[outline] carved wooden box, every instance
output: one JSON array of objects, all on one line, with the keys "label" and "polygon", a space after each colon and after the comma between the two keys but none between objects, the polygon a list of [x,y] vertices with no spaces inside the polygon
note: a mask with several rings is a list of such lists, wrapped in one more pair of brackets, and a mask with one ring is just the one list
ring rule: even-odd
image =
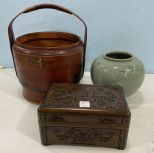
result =
[{"label": "carved wooden box", "polygon": [[49,90],[46,97],[44,101],[40,106],[38,110],[39,125],[40,127],[41,141],[43,145],[56,144],[82,145],[98,146],[119,148],[120,149],[124,149],[126,145],[131,113],[129,109],[124,96],[123,91],[120,87],[115,86],[115,87],[96,86],[90,85],[81,85],[53,84]]}]

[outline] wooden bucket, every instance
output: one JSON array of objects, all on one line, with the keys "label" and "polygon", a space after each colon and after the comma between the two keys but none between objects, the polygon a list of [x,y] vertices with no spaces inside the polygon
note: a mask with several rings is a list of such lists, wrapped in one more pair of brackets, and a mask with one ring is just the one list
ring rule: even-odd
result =
[{"label": "wooden bucket", "polygon": [[[84,72],[85,58],[86,47],[87,37],[87,27],[84,21],[77,15],[71,11],[63,7],[57,5],[51,4],[39,4],[41,5],[36,5],[28,8],[23,11],[13,18],[9,25],[8,30],[10,45],[17,77],[23,88],[23,96],[27,99],[33,102],[40,103],[43,99],[49,87],[53,82],[64,83],[75,83],[79,82],[82,77]],[[83,43],[79,36],[70,33],[62,32],[38,32],[26,34],[19,37],[15,39],[12,27],[14,21],[19,15],[34,11],[39,9],[54,9],[73,15],[79,19],[84,24],[85,28],[84,42]]]}]

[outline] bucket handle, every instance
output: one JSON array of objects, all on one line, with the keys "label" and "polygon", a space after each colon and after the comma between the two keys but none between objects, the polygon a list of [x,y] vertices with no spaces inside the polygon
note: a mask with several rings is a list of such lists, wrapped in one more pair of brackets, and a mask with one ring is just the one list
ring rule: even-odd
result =
[{"label": "bucket handle", "polygon": [[27,8],[21,12],[16,16],[13,18],[8,27],[8,32],[10,44],[10,47],[12,55],[15,68],[16,74],[17,76],[17,72],[16,69],[15,62],[13,54],[13,50],[12,47],[15,41],[15,40],[14,34],[12,26],[15,19],[22,14],[30,12],[41,9],[55,9],[59,11],[60,11],[73,15],[79,19],[83,24],[85,28],[84,41],[84,49],[83,62],[84,60],[83,70],[84,72],[85,62],[85,57],[87,42],[87,27],[85,22],[76,14],[70,10],[61,6],[53,4],[38,4],[40,5],[35,5]]}]

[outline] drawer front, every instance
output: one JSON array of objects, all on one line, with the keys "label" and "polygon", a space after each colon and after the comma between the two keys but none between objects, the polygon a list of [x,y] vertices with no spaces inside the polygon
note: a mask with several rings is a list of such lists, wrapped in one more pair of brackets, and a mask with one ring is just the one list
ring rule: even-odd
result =
[{"label": "drawer front", "polygon": [[43,131],[42,142],[44,145],[57,144],[79,145],[101,146],[106,147],[112,147],[116,148],[123,149],[125,143],[124,140],[125,131],[122,129],[116,129],[112,128],[112,129],[107,128],[103,128],[99,127],[100,128],[94,127],[82,127],[64,126],[59,126],[61,127],[53,126],[43,126],[41,130],[42,133]]},{"label": "drawer front", "polygon": [[48,124],[56,123],[60,123],[64,124],[71,123],[78,123],[76,124],[84,123],[97,124],[101,124],[112,125],[110,124],[117,125],[127,125],[125,126],[129,125],[129,118],[127,117],[123,117],[105,116],[89,115],[84,115],[80,116],[82,115],[70,114],[39,114],[40,116],[39,115],[39,120],[42,124],[45,123],[50,123]]}]

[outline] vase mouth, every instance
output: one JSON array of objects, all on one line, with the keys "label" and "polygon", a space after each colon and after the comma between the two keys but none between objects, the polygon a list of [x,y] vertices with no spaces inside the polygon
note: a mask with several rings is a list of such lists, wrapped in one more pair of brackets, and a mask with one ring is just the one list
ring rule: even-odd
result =
[{"label": "vase mouth", "polygon": [[118,62],[124,61],[128,61],[132,60],[133,56],[133,55],[127,52],[119,51],[112,51],[114,52],[109,52],[104,55],[105,58],[109,60],[116,61],[120,61]]}]

